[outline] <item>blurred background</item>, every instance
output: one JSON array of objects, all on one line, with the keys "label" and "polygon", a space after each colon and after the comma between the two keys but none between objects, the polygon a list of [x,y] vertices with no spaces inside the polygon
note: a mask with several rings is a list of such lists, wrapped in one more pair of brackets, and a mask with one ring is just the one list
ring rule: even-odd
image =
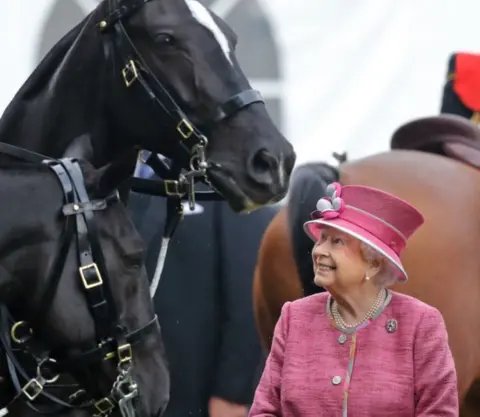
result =
[{"label": "blurred background", "polygon": [[[299,163],[321,159],[331,160],[331,151],[348,151],[350,158],[367,155],[387,148],[389,136],[395,128],[411,118],[438,113],[448,55],[453,51],[480,51],[480,38],[478,34],[478,17],[480,13],[480,3],[472,0],[413,0],[391,1],[367,0],[295,0],[204,0],[214,11],[227,20],[239,35],[238,57],[253,83],[267,98],[270,112],[297,150]],[[70,28],[79,21],[97,4],[97,0],[1,0],[0,26],[3,34],[0,44],[0,113],[48,49]]]}]

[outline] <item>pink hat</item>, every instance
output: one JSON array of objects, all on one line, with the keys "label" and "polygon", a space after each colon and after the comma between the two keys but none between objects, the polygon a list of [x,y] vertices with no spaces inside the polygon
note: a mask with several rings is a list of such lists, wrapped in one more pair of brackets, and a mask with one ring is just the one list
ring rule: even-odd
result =
[{"label": "pink hat", "polygon": [[340,230],[360,240],[376,250],[390,261],[398,270],[398,277],[400,281],[407,281],[407,274],[400,260],[400,255],[406,245],[407,240],[424,221],[422,214],[408,203],[390,194],[371,187],[359,186],[347,186],[343,187],[338,183],[332,183],[327,188],[327,197],[321,198],[317,203],[317,210],[311,214],[312,220],[304,223],[304,229],[310,238],[316,241],[321,230],[327,226]]}]

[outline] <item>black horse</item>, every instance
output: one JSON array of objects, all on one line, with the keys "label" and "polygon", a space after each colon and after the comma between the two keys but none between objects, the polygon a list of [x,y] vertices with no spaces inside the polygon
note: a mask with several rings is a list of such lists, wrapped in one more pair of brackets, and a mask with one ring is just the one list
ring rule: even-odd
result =
[{"label": "black horse", "polygon": [[78,408],[88,413],[106,416],[112,412],[128,416],[137,411],[143,416],[157,417],[165,410],[169,394],[169,378],[161,335],[150,297],[144,263],[144,246],[115,190],[118,184],[118,175],[114,164],[95,171],[89,164],[70,159],[54,160],[4,144],[0,144],[0,339],[2,350],[7,353],[2,364],[0,399],[2,416],[7,411],[15,416],[49,414]]},{"label": "black horse", "polygon": [[[198,172],[225,197],[235,211],[250,211],[261,205],[272,203],[285,196],[296,153],[274,125],[267,112],[260,94],[252,89],[235,57],[236,36],[226,23],[196,0],[105,0],[56,44],[24,84],[6,109],[0,123],[0,141],[58,158],[64,156],[81,157],[100,167],[122,156],[131,160],[121,176],[125,179],[132,175],[138,149],[142,148],[165,155],[184,168]],[[176,194],[179,183],[170,182],[168,194]]]}]

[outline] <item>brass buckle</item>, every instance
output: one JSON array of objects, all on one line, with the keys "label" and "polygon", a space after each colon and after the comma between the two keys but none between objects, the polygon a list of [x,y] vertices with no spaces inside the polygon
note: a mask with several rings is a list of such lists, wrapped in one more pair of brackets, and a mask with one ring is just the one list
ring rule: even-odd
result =
[{"label": "brass buckle", "polygon": [[102,414],[105,414],[109,412],[114,409],[114,405],[112,402],[108,397],[105,397],[95,403],[94,404],[95,408]]},{"label": "brass buckle", "polygon": [[165,191],[168,196],[176,196],[181,197],[183,193],[180,193],[179,186],[179,182],[176,180],[164,180]]},{"label": "brass buckle", "polygon": [[176,129],[184,139],[188,139],[192,134],[194,129],[193,130],[193,126],[185,119],[183,119],[177,124]]},{"label": "brass buckle", "polygon": [[[20,344],[24,343],[27,339],[27,338],[20,339],[17,335],[16,333],[19,327],[24,326],[29,324],[25,321],[17,321],[19,322],[15,322],[11,328],[10,333],[11,338],[15,343]],[[33,334],[33,330],[30,328],[28,328],[30,334]]]},{"label": "brass buckle", "polygon": [[126,86],[129,87],[138,77],[138,71],[134,61],[133,60],[129,60],[128,62],[122,70],[122,75]]},{"label": "brass buckle", "polygon": [[121,363],[129,362],[131,361],[133,356],[132,352],[132,348],[130,344],[128,343],[118,346],[117,351],[118,356],[120,364]]},{"label": "brass buckle", "polygon": [[[99,286],[103,284],[103,280],[97,265],[96,263],[93,263],[86,265],[79,268],[79,272],[84,286],[86,289],[90,289]],[[95,281],[89,283],[86,279],[84,271],[91,268],[95,270],[96,275],[98,279]]]},{"label": "brass buckle", "polygon": [[43,385],[36,379],[31,379],[22,389],[23,394],[31,401],[33,401],[43,390]]}]

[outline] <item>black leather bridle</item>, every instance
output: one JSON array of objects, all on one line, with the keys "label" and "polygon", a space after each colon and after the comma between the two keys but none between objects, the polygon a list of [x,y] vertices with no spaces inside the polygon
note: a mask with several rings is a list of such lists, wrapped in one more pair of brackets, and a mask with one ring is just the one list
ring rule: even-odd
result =
[{"label": "black leather bridle", "polygon": [[[138,88],[168,116],[177,133],[178,143],[183,152],[187,152],[190,162],[189,167],[184,167],[175,162],[169,167],[153,155],[147,162],[157,174],[164,179],[154,182],[138,178],[133,178],[130,183],[133,190],[146,193],[181,198],[187,195],[192,205],[195,197],[194,184],[196,180],[201,179],[209,184],[207,170],[211,164],[206,158],[205,150],[209,142],[203,131],[193,123],[184,112],[181,107],[168,91],[163,82],[149,68],[127,33],[123,22],[150,0],[108,0],[108,13],[97,25],[105,37],[105,50],[113,53],[105,52],[112,59],[119,59],[122,63],[122,77],[127,88]],[[214,110],[209,120],[202,121],[202,128],[206,130],[254,103],[265,103],[259,91],[251,89],[246,89],[235,94]],[[182,168],[186,168],[190,171],[185,175],[180,175]],[[221,199],[219,195],[214,196],[213,190],[209,199]],[[206,198],[206,192],[201,195]],[[156,193],[152,188],[156,187]]]},{"label": "black leather bridle", "polygon": [[[207,160],[206,156],[207,138],[204,133],[220,122],[254,103],[265,103],[259,91],[251,89],[239,91],[211,112],[211,119],[202,121],[200,129],[188,117],[160,79],[150,69],[129,36],[123,22],[150,0],[106,0],[108,9],[105,17],[98,22],[98,27],[105,38],[104,47],[106,58],[122,62],[122,77],[126,88],[138,88],[168,116],[176,130],[180,150],[187,153],[189,160],[189,166],[185,167],[174,157],[170,166],[153,153],[144,162],[150,166],[160,179],[130,178],[128,187],[134,191],[145,194],[167,197],[167,216],[162,243],[165,247],[165,255],[170,241],[183,216],[183,208],[182,199],[188,198],[190,209],[194,209],[196,199],[213,201],[225,199],[214,187],[208,177],[208,168],[213,167],[213,162]],[[195,183],[201,180],[210,187],[212,191],[195,192]],[[182,175],[182,169],[187,169],[187,173]],[[151,289],[151,295],[156,291]]]},{"label": "black leather bridle", "polygon": [[[55,173],[63,190],[64,200],[62,211],[65,221],[59,250],[29,322],[14,320],[6,306],[0,307],[0,341],[5,350],[8,369],[17,394],[3,410],[8,410],[13,404],[22,399],[36,412],[48,414],[70,408],[93,408],[95,415],[106,416],[118,406],[123,416],[132,416],[134,412],[132,400],[138,396],[138,388],[131,375],[132,365],[132,345],[138,344],[147,336],[158,328],[158,320],[156,315],[145,326],[129,332],[121,325],[98,236],[94,216],[95,211],[103,210],[110,204],[119,200],[117,192],[101,200],[90,200],[85,187],[83,175],[77,160],[71,158],[55,159],[0,142],[0,152],[29,162],[45,164]],[[47,344],[35,336],[35,332],[41,329],[61,279],[68,253],[73,239],[76,240],[79,279],[82,285],[89,309],[95,324],[96,346],[75,355],[64,355],[56,349],[53,355]],[[93,387],[82,387],[83,394],[89,399],[78,404],[78,390],[68,402],[44,391],[46,385],[55,383],[61,374],[76,375],[74,371],[108,359],[117,361],[117,377],[108,393],[98,391]],[[33,359],[36,370],[36,376],[30,376],[18,359],[15,350]],[[44,396],[55,403],[54,408],[39,408],[32,403],[38,396]],[[20,378],[27,380],[26,384],[20,383]]]}]

